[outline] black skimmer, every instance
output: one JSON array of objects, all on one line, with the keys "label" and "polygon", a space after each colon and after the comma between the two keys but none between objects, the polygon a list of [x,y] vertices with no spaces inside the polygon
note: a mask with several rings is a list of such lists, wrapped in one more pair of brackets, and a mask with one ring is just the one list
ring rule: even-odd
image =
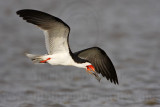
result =
[{"label": "black skimmer", "polygon": [[85,68],[88,73],[93,75],[97,78],[96,79],[100,81],[100,77],[97,75],[101,73],[104,78],[105,76],[107,80],[109,80],[115,84],[118,84],[118,81],[116,72],[114,66],[111,61],[110,59],[105,52],[105,51],[98,47],[93,47],[86,49],[73,53],[72,52],[69,46],[68,39],[69,39],[70,27],[64,22],[60,19],[56,17],[46,13],[40,11],[28,9],[18,10],[17,13],[18,15],[28,22],[36,25],[44,32],[45,38],[46,47],[48,52],[48,54],[44,55],[40,55],[26,54],[26,56],[30,58],[34,63],[48,63],[52,65],[57,65],[74,66],[82,68]]}]

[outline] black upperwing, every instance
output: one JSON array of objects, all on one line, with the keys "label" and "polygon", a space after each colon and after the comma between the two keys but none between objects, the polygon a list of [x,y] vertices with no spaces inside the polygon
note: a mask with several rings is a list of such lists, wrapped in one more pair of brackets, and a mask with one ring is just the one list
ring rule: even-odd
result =
[{"label": "black upperwing", "polygon": [[80,51],[76,53],[75,54],[79,55],[77,56],[83,59],[88,60],[95,68],[96,72],[101,73],[104,78],[105,76],[107,80],[111,80],[109,81],[116,83],[114,84],[118,84],[118,80],[117,76],[116,71],[113,64],[112,63],[110,59],[104,51],[98,47],[94,47],[90,48]]},{"label": "black upperwing", "polygon": [[50,28],[54,27],[54,23],[59,22],[59,24],[64,24],[62,25],[66,26],[69,30],[70,28],[67,24],[57,17],[51,15],[47,13],[41,11],[30,9],[23,9],[16,12],[20,17],[21,17],[28,22],[36,25],[45,30],[52,29]]}]

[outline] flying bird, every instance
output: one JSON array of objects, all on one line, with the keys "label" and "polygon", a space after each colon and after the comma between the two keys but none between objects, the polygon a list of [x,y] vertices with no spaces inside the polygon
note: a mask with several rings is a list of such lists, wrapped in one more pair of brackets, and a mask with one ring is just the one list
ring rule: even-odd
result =
[{"label": "flying bird", "polygon": [[100,74],[108,80],[109,80],[115,84],[118,84],[118,80],[115,68],[110,59],[105,52],[105,51],[98,47],[93,47],[86,49],[73,53],[70,48],[69,43],[69,38],[70,28],[65,22],[58,18],[49,14],[36,10],[28,9],[25,9],[17,11],[17,14],[29,23],[31,23],[37,26],[44,32],[45,38],[46,47],[48,54],[42,55],[26,54],[26,56],[30,58],[33,62],[34,63],[48,63],[52,65],[56,65],[73,66],[81,68],[85,68],[88,73],[96,77],[96,78],[99,82],[100,80],[99,74]]}]

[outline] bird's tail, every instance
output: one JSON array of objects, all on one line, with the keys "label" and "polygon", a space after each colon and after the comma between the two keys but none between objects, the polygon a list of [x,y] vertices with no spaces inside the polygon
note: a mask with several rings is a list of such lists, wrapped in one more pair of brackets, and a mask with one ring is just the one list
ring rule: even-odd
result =
[{"label": "bird's tail", "polygon": [[43,57],[41,55],[37,55],[25,53],[26,56],[33,61],[34,64],[38,64],[42,61],[44,60],[40,57]]}]

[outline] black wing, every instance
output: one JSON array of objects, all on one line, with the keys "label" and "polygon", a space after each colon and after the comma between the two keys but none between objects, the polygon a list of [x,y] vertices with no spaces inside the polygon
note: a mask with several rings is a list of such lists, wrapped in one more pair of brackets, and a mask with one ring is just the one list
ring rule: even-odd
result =
[{"label": "black wing", "polygon": [[118,80],[116,72],[114,66],[111,61],[110,59],[105,52],[101,49],[97,47],[94,47],[80,51],[74,54],[77,54],[79,58],[80,57],[82,59],[88,60],[95,68],[96,72],[101,73],[104,78],[105,76],[107,80],[111,80],[109,81],[116,83],[114,84],[118,84]]},{"label": "black wing", "polygon": [[45,35],[46,49],[47,47],[48,54],[51,54],[61,52],[69,52],[68,35],[69,37],[70,27],[60,19],[56,17],[46,13],[36,10],[26,9],[21,10],[17,11],[17,14],[21,17],[28,22],[36,25],[42,29]]}]

